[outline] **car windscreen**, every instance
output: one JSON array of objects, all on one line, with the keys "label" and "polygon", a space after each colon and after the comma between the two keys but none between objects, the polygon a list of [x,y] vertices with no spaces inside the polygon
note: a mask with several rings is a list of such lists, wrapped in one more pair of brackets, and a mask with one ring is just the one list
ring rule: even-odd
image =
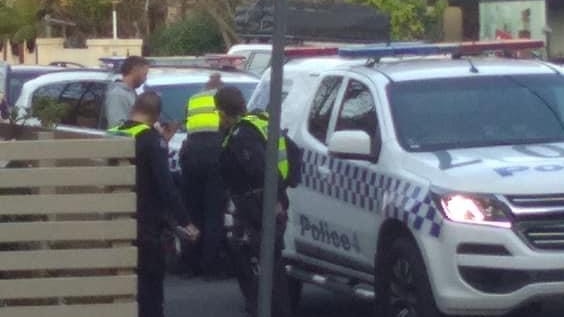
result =
[{"label": "car windscreen", "polygon": [[[262,80],[258,85],[255,94],[250,102],[248,106],[249,110],[254,110],[267,111],[270,100],[270,87],[271,83],[270,80]],[[293,81],[289,79],[284,79],[283,83],[282,92],[282,104],[288,95],[293,85]]]},{"label": "car windscreen", "polygon": [[556,142],[564,141],[564,79],[558,74],[535,75],[483,76],[469,78],[456,78],[425,80],[418,80],[392,83],[388,88],[388,95],[396,131],[401,144],[407,151],[422,152],[459,148]]},{"label": "car windscreen", "polygon": [[[190,97],[202,91],[204,87],[204,83],[197,83],[193,84],[156,85],[145,85],[145,91],[155,91],[161,96],[163,108],[161,115],[161,120],[166,121],[174,121],[182,123],[185,121],[186,105]],[[226,82],[225,86],[234,86],[240,89],[247,101],[248,101],[256,86],[256,83],[251,82],[233,83]]]}]

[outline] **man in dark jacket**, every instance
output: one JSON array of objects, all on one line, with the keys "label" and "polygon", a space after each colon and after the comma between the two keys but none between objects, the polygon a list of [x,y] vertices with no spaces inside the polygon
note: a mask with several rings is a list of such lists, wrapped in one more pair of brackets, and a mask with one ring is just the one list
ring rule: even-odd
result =
[{"label": "man in dark jacket", "polygon": [[[243,293],[247,301],[246,305],[251,316],[256,316],[257,312],[258,284],[258,278],[260,271],[258,264],[261,236],[263,187],[266,156],[267,120],[256,115],[245,115],[246,111],[245,99],[240,91],[233,87],[226,87],[219,90],[215,97],[216,106],[219,112],[222,130],[226,132],[220,159],[220,169],[224,182],[237,209],[236,220],[243,228],[243,241],[249,241],[241,244],[233,250],[236,273]],[[288,294],[288,288],[285,271],[281,258],[281,253],[283,246],[283,235],[285,230],[287,218],[286,211],[289,205],[284,178],[287,174],[287,162],[284,155],[280,155],[278,166],[279,170],[278,203],[277,209],[272,211],[276,213],[277,218],[275,252],[275,263],[273,280],[272,313],[273,317],[285,317],[291,315],[291,309]]]},{"label": "man in dark jacket", "polygon": [[148,92],[139,96],[132,109],[129,120],[117,127],[109,130],[109,133],[133,137],[136,139],[136,156],[135,160],[136,168],[137,186],[138,258],[138,291],[139,317],[163,317],[163,303],[164,291],[163,286],[165,267],[161,237],[164,227],[172,225],[182,231],[190,240],[196,240],[199,234],[198,229],[190,223],[189,215],[173,181],[168,165],[167,143],[153,126],[159,118],[161,105],[160,97],[156,93]]}]

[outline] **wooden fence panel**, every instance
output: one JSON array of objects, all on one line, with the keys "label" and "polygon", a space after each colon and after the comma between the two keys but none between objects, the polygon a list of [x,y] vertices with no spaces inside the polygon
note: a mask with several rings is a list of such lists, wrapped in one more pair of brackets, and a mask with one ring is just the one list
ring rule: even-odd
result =
[{"label": "wooden fence panel", "polygon": [[73,249],[67,250],[50,250],[28,251],[8,251],[0,252],[0,271],[23,271],[46,270],[80,270],[91,269],[132,268],[136,266],[137,260],[137,251],[135,247],[124,247],[122,248],[92,249],[78,250]]},{"label": "wooden fence panel", "polygon": [[115,167],[64,167],[42,168],[19,168],[7,169],[0,174],[0,188],[16,188],[54,186],[125,186],[134,184],[135,178],[135,166],[117,166]]},{"label": "wooden fence panel", "polygon": [[58,140],[55,142],[51,140],[26,141],[16,142],[0,142],[0,160],[28,160],[32,158],[36,160],[65,159],[90,159],[113,158],[120,158],[129,157],[134,150],[132,142],[125,138],[114,138],[112,139],[98,139],[84,140],[80,139],[74,140]]},{"label": "wooden fence panel", "polygon": [[126,303],[122,304],[110,304],[88,305],[74,305],[54,306],[32,307],[16,307],[0,309],[2,316],[17,317],[118,317],[137,316],[137,305],[134,303]]},{"label": "wooden fence panel", "polygon": [[0,215],[29,215],[70,214],[89,214],[93,213],[104,214],[133,214],[136,209],[136,195],[130,192],[128,193],[101,193],[68,195],[70,194],[50,195],[0,195]]},{"label": "wooden fence panel", "polygon": [[[135,180],[135,167],[130,163],[135,155],[134,139],[125,138],[103,138],[97,135],[81,135],[68,132],[54,134],[38,128],[24,129],[22,135],[27,141],[0,142],[0,161],[16,162],[13,168],[0,168],[0,317],[137,317],[136,295],[137,291],[137,279],[135,272],[137,265],[137,248],[133,245],[137,235],[137,226],[134,218],[136,209]],[[32,134],[38,132],[41,140],[32,139]],[[0,134],[6,132],[6,126],[0,125]]]},{"label": "wooden fence panel", "polygon": [[135,220],[130,219],[128,220],[102,221],[56,221],[42,222],[20,223],[0,223],[0,241],[7,243],[15,242],[54,241],[87,241],[100,240],[104,241],[127,240],[135,240],[137,230]]},{"label": "wooden fence panel", "polygon": [[128,276],[113,276],[91,277],[75,277],[53,278],[22,279],[12,280],[0,280],[0,298],[5,300],[12,299],[26,299],[47,298],[68,297],[113,296],[120,296],[133,294],[136,292],[137,278],[133,275]]}]

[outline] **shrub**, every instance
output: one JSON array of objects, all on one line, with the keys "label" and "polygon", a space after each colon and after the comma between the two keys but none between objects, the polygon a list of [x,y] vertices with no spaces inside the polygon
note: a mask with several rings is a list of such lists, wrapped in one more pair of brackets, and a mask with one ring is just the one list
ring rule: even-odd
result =
[{"label": "shrub", "polygon": [[217,26],[211,17],[204,13],[196,12],[186,17],[184,20],[158,30],[153,34],[149,40],[150,52],[151,56],[170,56],[193,55],[201,55],[205,53],[223,51],[224,45],[222,37]]}]

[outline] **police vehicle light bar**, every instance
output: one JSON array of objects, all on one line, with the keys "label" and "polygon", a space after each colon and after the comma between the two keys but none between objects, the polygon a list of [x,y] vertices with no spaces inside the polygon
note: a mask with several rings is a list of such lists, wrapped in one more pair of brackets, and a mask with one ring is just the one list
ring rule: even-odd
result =
[{"label": "police vehicle light bar", "polygon": [[246,58],[245,56],[232,55],[222,54],[207,54],[203,56],[205,60],[211,67],[231,67],[236,68],[243,67],[245,62]]},{"label": "police vehicle light bar", "polygon": [[538,49],[544,47],[544,42],[535,40],[506,40],[504,41],[478,42],[446,43],[426,44],[397,43],[369,45],[360,47],[342,48],[339,49],[339,55],[343,57],[356,58],[379,58],[406,55],[416,56],[421,55],[445,55],[449,54],[456,55],[464,55],[484,53],[490,51],[511,50]]},{"label": "police vehicle light bar", "polygon": [[460,47],[461,51],[460,53],[464,54],[481,53],[489,51],[510,50],[519,50],[536,49],[540,49],[544,47],[544,42],[541,40],[506,40],[504,41],[494,41],[472,42],[463,42]]},{"label": "police vehicle light bar", "polygon": [[238,68],[242,67],[245,60],[244,56],[229,55],[223,54],[208,54],[198,57],[152,57],[148,58],[152,67],[183,67],[206,68]]},{"label": "police vehicle light bar", "polygon": [[[146,57],[151,67],[178,68],[209,68],[216,69],[233,68],[242,69],[246,58],[242,56],[222,54],[207,54],[203,56],[183,56],[161,57]],[[113,71],[118,72],[127,57],[119,56],[115,56],[111,57],[104,57],[99,59],[101,68]]]},{"label": "police vehicle light bar", "polygon": [[285,56],[288,58],[316,57],[327,56],[333,56],[338,54],[339,50],[337,47],[289,47],[285,49]]}]

